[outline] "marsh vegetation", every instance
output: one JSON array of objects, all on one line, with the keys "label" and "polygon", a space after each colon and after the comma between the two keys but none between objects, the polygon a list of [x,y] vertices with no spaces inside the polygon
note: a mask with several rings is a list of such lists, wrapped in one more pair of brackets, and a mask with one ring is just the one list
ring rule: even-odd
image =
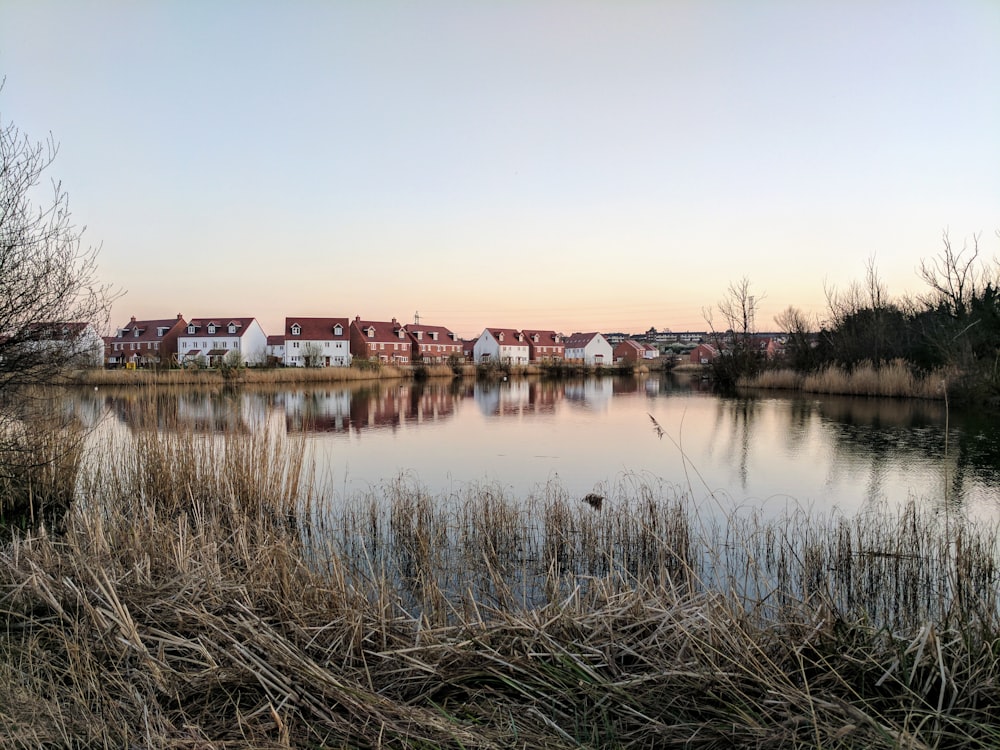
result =
[{"label": "marsh vegetation", "polygon": [[[330,497],[317,479],[307,443],[265,430],[218,433],[158,432],[153,409],[146,429],[112,435],[45,491],[74,497],[57,530],[41,523],[11,537],[0,553],[0,587],[4,625],[0,649],[0,729],[8,746],[197,747],[731,747],[993,747],[999,742],[997,531],[932,498],[868,509],[852,517],[798,511],[768,519],[752,511],[718,514],[693,504],[689,490],[627,477],[607,489],[599,510],[553,483],[524,498],[485,484],[442,496],[400,479],[347,498]],[[72,434],[56,431],[51,445]]]}]

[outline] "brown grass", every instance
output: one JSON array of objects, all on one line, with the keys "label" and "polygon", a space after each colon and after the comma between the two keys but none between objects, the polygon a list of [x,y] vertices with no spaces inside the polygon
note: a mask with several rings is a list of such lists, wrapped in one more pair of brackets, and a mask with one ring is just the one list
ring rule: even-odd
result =
[{"label": "brown grass", "polygon": [[850,518],[794,514],[778,518],[697,512],[684,492],[629,475],[605,489],[600,511],[553,484],[526,498],[511,498],[500,487],[474,486],[449,496],[433,496],[412,482],[393,480],[362,495],[337,498],[316,481],[304,442],[287,442],[282,434],[158,434],[150,425],[88,454],[63,535],[37,531],[0,549],[0,731],[6,747],[760,747],[996,747],[1000,684],[996,531],[911,503]]},{"label": "brown grass", "polygon": [[[408,378],[413,376],[415,367],[409,366],[379,365],[371,367],[353,366],[347,367],[299,368],[248,368],[236,371],[228,378],[219,370],[178,369],[160,370],[87,370],[77,372],[73,378],[74,382],[84,385],[128,386],[133,385],[176,385],[185,384],[218,385],[234,382],[253,384],[302,383],[334,383],[378,379]],[[454,373],[447,364],[426,365],[424,369],[428,377],[453,377]]]},{"label": "brown grass", "polygon": [[935,372],[922,377],[913,374],[905,362],[898,360],[878,367],[870,363],[863,363],[850,370],[834,365],[829,366],[816,373],[803,375],[790,370],[767,370],[752,378],[740,380],[739,386],[749,388],[799,390],[806,392],[828,394],[929,399],[945,399],[947,384],[952,377],[949,373]]}]

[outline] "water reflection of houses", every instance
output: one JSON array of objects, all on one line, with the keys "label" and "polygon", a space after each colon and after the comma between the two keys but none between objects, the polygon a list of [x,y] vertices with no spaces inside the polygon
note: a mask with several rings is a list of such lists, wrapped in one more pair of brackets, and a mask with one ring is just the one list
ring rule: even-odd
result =
[{"label": "water reflection of houses", "polygon": [[402,383],[352,389],[320,389],[287,393],[284,398],[286,429],[290,432],[358,432],[368,429],[394,429],[404,423],[423,423],[450,418],[454,415],[459,394],[453,393],[444,385],[432,384]]},{"label": "water reflection of houses", "polygon": [[344,389],[312,389],[299,391],[291,391],[283,393],[281,399],[284,409],[287,432],[334,432],[349,431],[351,420],[351,392]]},{"label": "water reflection of houses", "polygon": [[614,396],[637,395],[644,395],[650,397],[654,397],[659,394],[661,381],[658,377],[650,377],[646,375],[640,376],[624,376],[616,378],[611,382]]},{"label": "water reflection of houses", "polygon": [[185,389],[161,393],[154,397],[134,391],[104,392],[104,404],[107,410],[130,429],[155,429],[169,431],[186,429],[198,432],[252,432],[266,424],[271,401],[264,393],[247,393],[242,391]]},{"label": "water reflection of houses", "polygon": [[569,383],[565,385],[565,397],[568,403],[579,408],[603,411],[607,409],[611,399],[614,395],[612,379],[608,378],[594,378],[586,380]]},{"label": "water reflection of houses", "polygon": [[563,399],[563,384],[559,382],[520,380],[517,381],[476,382],[472,394],[482,414],[489,416],[517,416],[528,414],[554,413],[556,405]]}]

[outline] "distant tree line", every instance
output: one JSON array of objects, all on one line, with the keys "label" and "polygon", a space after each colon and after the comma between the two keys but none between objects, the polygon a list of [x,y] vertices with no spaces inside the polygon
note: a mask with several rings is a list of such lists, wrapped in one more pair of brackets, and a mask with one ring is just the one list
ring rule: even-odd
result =
[{"label": "distant tree line", "polygon": [[827,287],[827,319],[813,322],[799,310],[791,306],[774,318],[786,338],[783,357],[767,359],[756,338],[755,318],[761,297],[754,295],[747,278],[730,285],[726,295],[716,308],[725,323],[725,331],[717,331],[712,324],[711,311],[705,314],[715,338],[726,353],[712,365],[719,385],[733,386],[740,377],[752,376],[769,367],[788,367],[806,374],[834,364],[849,371],[863,363],[881,364],[903,360],[916,375],[948,370],[950,393],[957,399],[1000,404],[1000,264],[983,259],[977,234],[956,248],[945,230],[942,250],[936,257],[921,262],[918,271],[928,291],[916,297],[890,298],[872,259],[868,262],[864,281],[852,283],[845,291]]}]

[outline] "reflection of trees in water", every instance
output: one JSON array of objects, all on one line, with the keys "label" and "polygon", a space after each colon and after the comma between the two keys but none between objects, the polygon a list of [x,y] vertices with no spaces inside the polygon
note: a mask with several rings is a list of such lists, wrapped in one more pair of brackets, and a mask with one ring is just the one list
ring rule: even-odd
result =
[{"label": "reflection of trees in water", "polygon": [[716,435],[729,437],[728,447],[724,448],[726,455],[730,456],[739,476],[741,490],[747,490],[749,482],[749,468],[754,426],[760,412],[760,403],[754,399],[740,398],[720,398],[713,430]]},{"label": "reflection of trees in water", "polygon": [[[979,415],[952,412],[949,416],[943,403],[920,400],[863,399],[843,397],[816,399],[816,413],[832,430],[838,455],[845,461],[863,462],[869,466],[868,497],[879,498],[887,468],[892,464],[912,462],[938,467],[942,474],[939,486],[922,488],[929,493],[958,503],[973,485],[995,485],[1000,477],[1000,434],[994,421]],[[949,426],[946,436],[946,420]]]},{"label": "reflection of trees in water", "polygon": [[[866,495],[870,500],[883,497],[887,475],[895,466],[911,464],[934,467],[941,472],[941,485],[922,488],[926,492],[956,500],[965,497],[974,486],[994,486],[1000,482],[1000,430],[994,421],[981,414],[950,414],[947,442],[945,432],[946,411],[943,403],[918,400],[871,399],[827,396],[767,400],[768,409],[762,408],[765,401],[755,398],[719,398],[713,425],[713,438],[737,472],[743,489],[747,489],[757,420],[773,412],[785,425],[783,441],[787,452],[794,455],[814,430],[822,429],[833,438],[834,459],[832,465],[837,471],[866,471]],[[774,450],[772,446],[762,445],[756,448],[762,451]]]}]

